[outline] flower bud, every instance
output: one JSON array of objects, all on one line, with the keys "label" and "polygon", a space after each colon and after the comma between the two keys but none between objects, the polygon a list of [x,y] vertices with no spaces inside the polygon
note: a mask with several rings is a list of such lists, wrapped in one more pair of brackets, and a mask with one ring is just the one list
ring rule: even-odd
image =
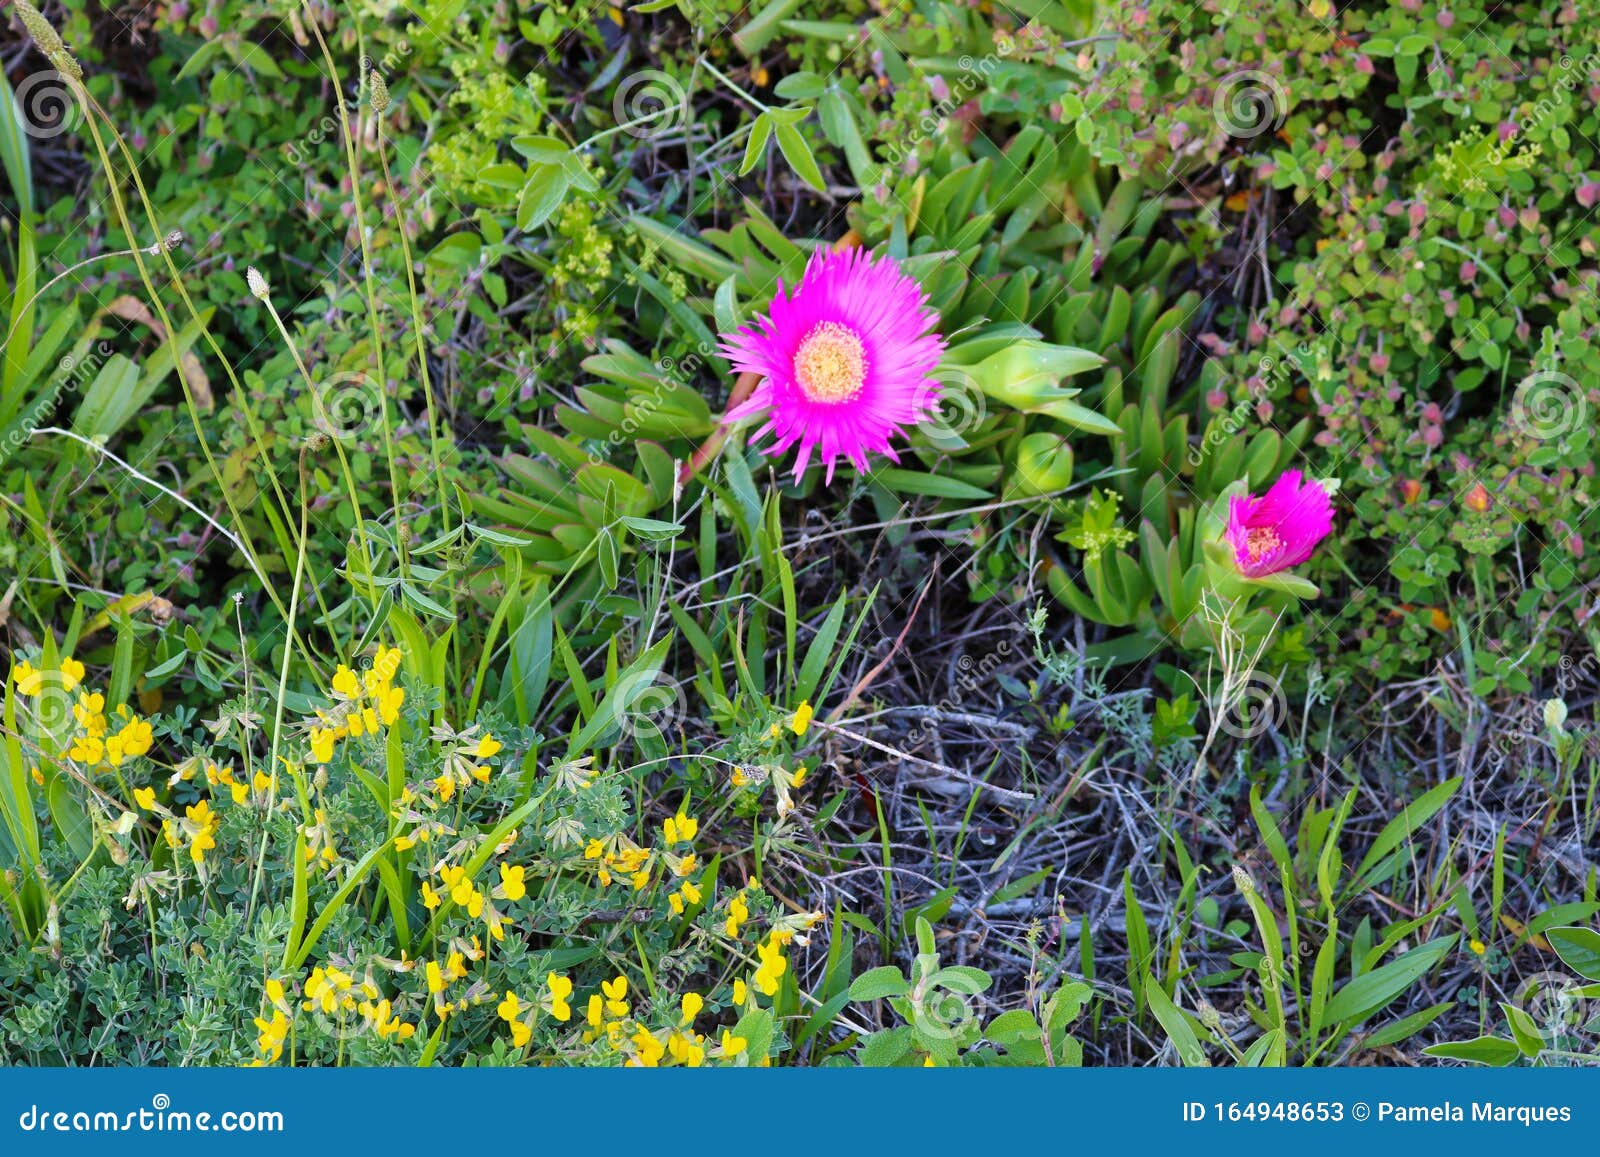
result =
[{"label": "flower bud", "polygon": [[1242,865],[1235,864],[1232,869],[1233,876],[1236,887],[1242,895],[1249,896],[1256,893],[1256,885],[1249,873]]},{"label": "flower bud", "polygon": [[368,80],[370,92],[370,101],[373,112],[381,116],[390,105],[390,95],[385,78],[374,68],[369,73]]}]

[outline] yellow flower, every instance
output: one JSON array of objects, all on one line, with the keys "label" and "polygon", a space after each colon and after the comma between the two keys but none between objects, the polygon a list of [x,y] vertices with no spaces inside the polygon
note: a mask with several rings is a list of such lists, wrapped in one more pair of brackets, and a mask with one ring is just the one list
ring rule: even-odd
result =
[{"label": "yellow flower", "polygon": [[787,970],[788,965],[782,954],[782,943],[775,935],[756,948],[760,962],[755,978],[756,987],[766,996],[774,996],[778,991],[782,977]]},{"label": "yellow flower", "polygon": [[515,1021],[521,1014],[523,1006],[514,992],[508,991],[498,1006],[497,1010],[499,1017],[508,1022]]},{"label": "yellow flower", "polygon": [[75,737],[67,757],[76,762],[91,765],[99,763],[105,756],[105,744],[100,737],[92,734],[86,734]]},{"label": "yellow flower", "polygon": [[600,994],[592,994],[588,999],[586,1013],[586,1021],[593,1028],[597,1029],[601,1026],[603,1018],[603,1002]]},{"label": "yellow flower", "polygon": [[611,981],[602,981],[601,988],[606,1000],[606,1012],[615,1017],[622,1017],[628,1015],[629,1007],[626,1001],[628,983],[625,977],[620,975]]},{"label": "yellow flower", "polygon": [[733,988],[733,1001],[736,1006],[742,1006],[746,1003],[747,995],[747,985],[745,979],[739,978],[734,981]]},{"label": "yellow flower", "polygon": [[704,1000],[698,993],[690,992],[683,995],[681,1002],[682,1024],[687,1025],[693,1021],[703,1008]]},{"label": "yellow flower", "polygon": [[447,983],[437,961],[429,961],[425,967],[425,977],[429,993],[437,995],[445,989]]},{"label": "yellow flower", "polygon": [[392,1035],[403,1041],[410,1039],[415,1033],[415,1025],[401,1021],[398,1016],[392,1015],[391,1003],[387,998],[374,1005],[370,1004],[363,1006],[363,1010],[372,1022],[373,1027],[380,1037],[386,1039]]},{"label": "yellow flower", "polygon": [[331,683],[333,691],[342,698],[349,699],[358,698],[362,692],[361,682],[350,668],[342,664],[337,669]]},{"label": "yellow flower", "polygon": [[421,897],[424,904],[425,908],[431,911],[439,906],[440,902],[440,898],[428,882],[424,881],[421,890]]},{"label": "yellow flower", "polygon": [[24,696],[29,697],[37,696],[42,689],[43,679],[42,673],[24,660],[15,666],[12,673],[12,677],[17,686],[18,692]]},{"label": "yellow flower", "polygon": [[546,1006],[556,1020],[565,1022],[571,1018],[571,1008],[568,1002],[573,992],[573,982],[568,978],[551,972],[546,977],[547,997]]},{"label": "yellow flower", "polygon": [[211,811],[208,801],[203,800],[186,808],[186,821],[193,831],[190,846],[190,857],[197,866],[202,865],[204,852],[216,848],[214,833],[220,824],[220,817]]},{"label": "yellow flower", "polygon": [[705,1051],[702,1043],[703,1038],[695,1034],[687,1035],[674,1032],[668,1042],[668,1049],[674,1060],[687,1067],[699,1067],[704,1063]]},{"label": "yellow flower", "polygon": [[526,894],[525,877],[525,867],[518,865],[507,865],[503,863],[500,866],[501,888],[505,899],[513,902],[522,899]]},{"label": "yellow flower", "polygon": [[314,762],[324,764],[332,761],[337,735],[334,729],[312,728],[310,734],[311,755]]},{"label": "yellow flower", "polygon": [[276,1062],[281,1056],[290,1026],[290,1023],[281,1010],[274,1009],[271,1021],[258,1017],[253,1020],[258,1030],[257,1047],[263,1053],[266,1064]]},{"label": "yellow flower", "polygon": [[1470,941],[1469,948],[1475,955],[1482,956],[1486,954],[1486,944],[1475,938]]},{"label": "yellow flower", "polygon": [[403,689],[386,687],[375,695],[376,708],[377,714],[384,726],[392,726],[398,718],[400,709],[404,702],[405,694]]},{"label": "yellow flower", "polygon": [[105,703],[103,694],[98,693],[80,693],[77,703],[73,706],[73,714],[76,722],[88,735],[103,736],[107,723],[104,713]]},{"label": "yellow flower", "polygon": [[531,1037],[531,1027],[523,1021],[516,1021],[511,1023],[510,1028],[513,1046],[520,1048],[527,1044]]},{"label": "yellow flower", "polygon": [[67,656],[60,659],[59,668],[64,690],[71,693],[82,681],[86,673],[84,665],[73,657]]},{"label": "yellow flower", "polygon": [[688,816],[681,807],[676,816],[663,821],[664,840],[669,844],[693,841],[698,833],[698,820]]},{"label": "yellow flower", "polygon": [[743,891],[733,896],[729,904],[728,915],[724,928],[726,935],[732,939],[738,936],[742,925],[748,921],[750,917],[748,906]]},{"label": "yellow flower", "polygon": [[640,1027],[630,1039],[637,1049],[635,1056],[630,1063],[641,1067],[656,1067],[666,1051],[666,1047],[645,1028]]},{"label": "yellow flower", "polygon": [[731,1032],[724,1029],[721,1038],[721,1051],[724,1056],[735,1056],[743,1053],[746,1049],[748,1041],[744,1038],[733,1036]]},{"label": "yellow flower", "polygon": [[141,810],[152,811],[155,805],[155,793],[153,788],[148,787],[134,789],[133,794],[135,803]]},{"label": "yellow flower", "polygon": [[814,711],[808,700],[803,702],[797,709],[789,723],[790,730],[797,736],[804,737],[814,717]]},{"label": "yellow flower", "polygon": [[503,750],[503,744],[491,735],[485,735],[479,741],[474,752],[476,759],[486,759],[491,758]]}]

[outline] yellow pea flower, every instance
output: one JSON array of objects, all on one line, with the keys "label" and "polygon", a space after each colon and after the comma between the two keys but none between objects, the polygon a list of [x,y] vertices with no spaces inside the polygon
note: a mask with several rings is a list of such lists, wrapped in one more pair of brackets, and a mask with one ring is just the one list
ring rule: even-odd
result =
[{"label": "yellow pea flower", "polygon": [[525,868],[520,865],[508,865],[501,863],[500,867],[501,887],[505,898],[510,901],[518,901],[526,895]]}]

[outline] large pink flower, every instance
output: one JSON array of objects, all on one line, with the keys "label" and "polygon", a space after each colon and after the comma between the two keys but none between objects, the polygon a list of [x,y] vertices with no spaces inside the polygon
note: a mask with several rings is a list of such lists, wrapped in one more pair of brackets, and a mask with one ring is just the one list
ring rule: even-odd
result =
[{"label": "large pink flower", "polygon": [[843,456],[865,471],[867,451],[878,451],[899,462],[888,440],[933,410],[939,391],[931,376],[943,351],[943,338],[930,331],[939,319],[918,284],[891,258],[854,250],[814,253],[791,295],[780,282],[767,314],[723,339],[723,350],[737,370],[763,375],[750,398],[730,409],[724,420],[730,422],[765,412],[768,419],[752,437],[774,436],[767,453],[776,455],[799,443],[793,476],[800,478],[816,449],[831,481],[836,460]]},{"label": "large pink flower", "polygon": [[1332,528],[1332,502],[1325,488],[1314,479],[1304,481],[1299,471],[1286,471],[1263,496],[1245,495],[1232,498],[1226,534],[1241,575],[1257,579],[1292,567],[1306,561]]}]

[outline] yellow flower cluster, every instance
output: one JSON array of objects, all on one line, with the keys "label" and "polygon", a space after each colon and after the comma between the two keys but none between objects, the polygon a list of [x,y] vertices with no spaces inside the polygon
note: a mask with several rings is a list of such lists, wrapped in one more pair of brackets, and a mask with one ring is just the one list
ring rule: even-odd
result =
[{"label": "yellow flower cluster", "polygon": [[250,801],[252,793],[264,798],[275,789],[275,778],[258,769],[250,779],[237,779],[231,765],[220,766],[206,761],[204,771],[207,783],[212,789],[227,788],[235,804],[242,805]]},{"label": "yellow flower cluster", "polygon": [[[16,664],[11,675],[19,693],[25,697],[33,698],[42,695],[48,681],[47,674],[25,660]],[[69,655],[59,659],[56,675],[62,690],[70,694],[82,681],[86,672],[83,664]]]},{"label": "yellow flower cluster", "polygon": [[[375,983],[368,977],[358,981],[349,973],[330,965],[326,967],[315,967],[305,986],[303,1008],[341,1017],[354,1010],[381,1039],[408,1040],[414,1035],[416,1026],[401,1020],[395,1013],[391,1000],[383,996]],[[271,1000],[273,985],[279,982],[269,980],[268,991]],[[281,997],[282,989],[279,983],[277,992]]]},{"label": "yellow flower cluster", "polygon": [[478,738],[475,725],[458,734],[447,727],[436,727],[433,732],[434,739],[441,745],[443,760],[440,772],[431,785],[439,803],[449,803],[458,789],[465,789],[475,783],[487,784],[493,769],[483,761],[493,758],[504,749],[504,744],[488,733]]},{"label": "yellow flower cluster", "polygon": [[492,998],[492,994],[481,980],[473,982],[463,991],[451,998],[449,991],[452,985],[470,978],[466,962],[484,959],[485,952],[476,936],[469,941],[458,939],[451,942],[450,950],[442,963],[437,960],[421,962],[428,996],[432,1001],[435,1012],[441,1019]]},{"label": "yellow flower cluster", "polygon": [[[90,768],[104,764],[117,768],[128,760],[148,753],[153,743],[153,732],[150,723],[134,714],[124,705],[119,705],[108,719],[103,693],[80,693],[72,709],[76,730],[65,757]],[[111,718],[120,724],[115,731],[111,731]]]},{"label": "yellow flower cluster", "polygon": [[631,1067],[659,1067],[673,1064],[688,1067],[701,1067],[709,1057],[728,1059],[738,1058],[745,1050],[748,1042],[726,1030],[722,1032],[720,1044],[708,1044],[707,1037],[694,1029],[694,1022],[704,1009],[705,1000],[699,993],[689,992],[680,997],[678,1024],[654,1029],[629,1019],[626,977],[618,976],[614,980],[602,982],[601,993],[590,996],[587,1004],[585,1042],[602,1040]]},{"label": "yellow flower cluster", "polygon": [[497,1010],[500,1018],[507,1022],[514,1047],[521,1048],[531,1040],[533,1024],[541,1008],[557,1021],[563,1023],[571,1020],[572,1010],[570,1002],[574,989],[571,978],[551,972],[547,976],[542,996],[537,1004],[524,1004],[514,991],[507,991]]},{"label": "yellow flower cluster", "polygon": [[619,834],[604,839],[596,838],[589,840],[584,853],[585,860],[598,863],[597,878],[602,886],[610,887],[618,877],[626,879],[635,891],[642,891],[652,880],[653,858],[649,850],[640,847],[625,835]]},{"label": "yellow flower cluster", "polygon": [[[359,1016],[361,1024],[383,1040],[407,1041],[416,1034],[417,1025],[401,1019],[391,1000],[384,996],[369,976],[358,980],[349,972],[329,965],[315,967],[304,986],[301,1007],[305,1010],[338,1017],[342,1023],[352,1011]],[[270,977],[264,986],[269,1015],[255,1017],[257,1057],[251,1064],[258,1066],[276,1063],[281,1058],[292,1027],[294,1010],[290,1003],[282,980]]]},{"label": "yellow flower cluster", "polygon": [[[665,843],[672,848],[692,842],[699,832],[698,819],[688,816],[682,805],[677,813],[663,822],[663,835]],[[669,904],[675,915],[683,915],[688,908],[698,904],[702,898],[702,890],[694,880],[684,879],[679,888],[668,896]],[[663,853],[663,858],[674,876],[681,878],[689,876],[699,864],[691,849],[680,856],[669,850]]]},{"label": "yellow flower cluster", "polygon": [[212,809],[208,800],[201,800],[187,807],[181,818],[156,800],[154,788],[142,787],[133,790],[134,802],[139,809],[162,817],[162,835],[169,847],[176,853],[187,849],[189,856],[204,878],[206,866],[205,853],[217,847],[215,837],[221,821],[220,816]]},{"label": "yellow flower cluster", "polygon": [[310,728],[310,749],[313,762],[324,764],[332,760],[337,743],[344,739],[378,734],[397,720],[404,701],[404,690],[392,685],[403,658],[401,650],[380,645],[370,668],[359,676],[343,663],[337,668],[331,684],[336,700],[333,708],[316,712],[321,725]]},{"label": "yellow flower cluster", "polygon": [[424,905],[430,911],[438,909],[446,897],[454,905],[465,910],[470,919],[483,919],[490,934],[497,941],[504,941],[504,925],[511,920],[492,901],[499,900],[514,903],[523,899],[527,894],[525,866],[502,863],[498,866],[500,881],[486,894],[476,886],[463,867],[448,864],[438,867],[438,874],[443,895],[433,887],[431,881],[423,881],[420,894]]}]

